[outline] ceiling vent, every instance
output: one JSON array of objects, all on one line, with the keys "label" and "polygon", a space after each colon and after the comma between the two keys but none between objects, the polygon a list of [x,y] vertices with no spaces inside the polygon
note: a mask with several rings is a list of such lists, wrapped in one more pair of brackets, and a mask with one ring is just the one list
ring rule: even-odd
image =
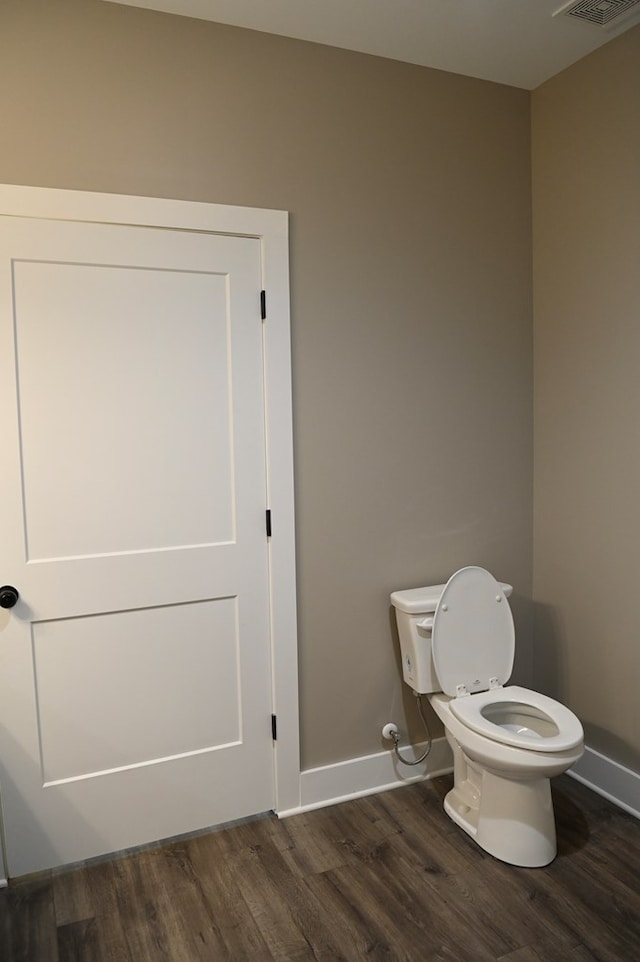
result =
[{"label": "ceiling vent", "polygon": [[580,21],[606,29],[611,29],[618,25],[617,21],[634,11],[640,13],[640,0],[573,0],[556,10],[553,16],[564,15]]}]

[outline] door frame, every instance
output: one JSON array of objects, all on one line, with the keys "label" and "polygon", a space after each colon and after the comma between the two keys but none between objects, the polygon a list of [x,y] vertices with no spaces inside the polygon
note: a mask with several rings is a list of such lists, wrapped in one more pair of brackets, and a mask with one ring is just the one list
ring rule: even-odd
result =
[{"label": "door frame", "polygon": [[[274,743],[275,812],[297,808],[300,803],[300,772],[293,460],[289,278],[288,211],[220,205],[213,203],[13,185],[0,185],[0,215],[9,216],[175,229],[258,238],[261,250],[262,287],[266,294],[266,318],[262,325],[263,345],[267,504],[272,516],[272,535],[268,540],[272,693],[272,711],[277,717],[277,739]],[[0,878],[3,858],[0,847]]]}]

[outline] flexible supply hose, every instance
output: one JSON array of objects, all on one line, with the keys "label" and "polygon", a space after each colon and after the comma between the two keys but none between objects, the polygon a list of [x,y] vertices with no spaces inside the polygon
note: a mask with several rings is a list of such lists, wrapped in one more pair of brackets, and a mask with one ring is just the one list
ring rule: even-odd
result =
[{"label": "flexible supply hose", "polygon": [[394,750],[397,756],[403,764],[413,766],[419,764],[425,760],[431,751],[432,743],[432,737],[430,733],[429,727],[423,712],[421,697],[419,693],[414,691],[420,716],[427,735],[427,745],[423,753],[417,758],[413,760],[409,760],[403,757],[400,751],[399,746],[400,736],[396,730],[390,733],[394,743]]}]

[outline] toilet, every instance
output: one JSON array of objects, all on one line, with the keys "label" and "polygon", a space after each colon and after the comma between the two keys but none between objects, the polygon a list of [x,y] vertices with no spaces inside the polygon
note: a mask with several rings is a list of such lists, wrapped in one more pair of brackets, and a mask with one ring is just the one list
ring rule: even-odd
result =
[{"label": "toilet", "polygon": [[445,585],[397,591],[391,595],[398,625],[404,681],[418,694],[428,694],[430,704],[444,725],[446,738],[453,752],[454,784],[444,800],[445,812],[487,852],[506,863],[528,867],[544,866],[554,859],[557,849],[555,824],[549,779],[567,770],[582,756],[584,748],[582,724],[569,709],[553,699],[523,687],[507,685],[513,666],[516,634],[508,599],[513,587],[499,582],[482,567],[470,566],[457,571]]}]

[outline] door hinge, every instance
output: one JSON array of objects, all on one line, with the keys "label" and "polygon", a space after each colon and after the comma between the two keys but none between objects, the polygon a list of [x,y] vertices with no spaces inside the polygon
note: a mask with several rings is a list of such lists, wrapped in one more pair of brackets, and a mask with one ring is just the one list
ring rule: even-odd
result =
[{"label": "door hinge", "polygon": [[271,510],[267,508],[266,513],[266,535],[269,539],[272,533]]},{"label": "door hinge", "polygon": [[266,291],[263,289],[260,293],[260,302],[261,318],[262,320],[266,319]]},{"label": "door hinge", "polygon": [[275,714],[271,714],[271,720],[272,740],[275,741],[277,740],[277,718]]}]

